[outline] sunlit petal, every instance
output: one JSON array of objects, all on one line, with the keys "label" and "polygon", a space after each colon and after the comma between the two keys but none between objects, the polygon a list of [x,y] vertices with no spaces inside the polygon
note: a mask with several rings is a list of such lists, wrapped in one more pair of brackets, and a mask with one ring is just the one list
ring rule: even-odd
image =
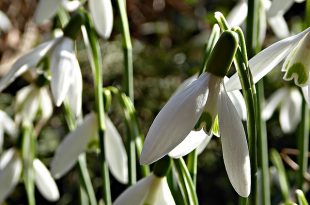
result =
[{"label": "sunlit petal", "polygon": [[35,11],[34,17],[34,21],[39,24],[40,24],[44,23],[55,15],[58,9],[61,4],[62,0],[40,0]]},{"label": "sunlit petal", "polygon": [[128,181],[128,165],[127,160],[128,162],[126,151],[121,137],[117,130],[111,121],[108,117],[109,116],[105,116],[106,130],[106,134],[104,138],[105,150],[105,152],[108,164],[112,174],[119,182],[126,184]]},{"label": "sunlit petal", "polygon": [[169,152],[169,156],[175,158],[179,158],[188,154],[195,149],[203,142],[208,138],[207,134],[202,129],[199,131],[191,131],[185,139],[177,146],[171,151]]},{"label": "sunlit petal", "polygon": [[44,197],[45,198],[50,201],[57,201],[59,198],[59,193],[58,188],[56,184],[49,171],[41,161],[37,159],[34,159],[33,163],[33,167],[35,172],[35,183],[37,187],[40,192]]},{"label": "sunlit petal", "polygon": [[8,195],[12,192],[14,188],[18,183],[21,174],[22,168],[22,163],[17,153],[16,154],[15,150],[13,154],[9,154],[11,155],[9,160],[8,161],[5,166],[0,169],[0,203],[2,203]]},{"label": "sunlit petal", "polygon": [[291,7],[294,2],[294,0],[273,0],[271,6],[268,11],[267,14],[269,18],[280,15],[282,15]]},{"label": "sunlit petal", "polygon": [[38,64],[39,60],[47,53],[57,40],[53,39],[55,40],[52,40],[42,44],[35,48],[31,51],[17,60],[9,71],[0,81],[0,92],[4,89],[13,81],[18,77],[28,70],[29,68],[34,67]]},{"label": "sunlit petal", "polygon": [[53,112],[53,106],[51,98],[48,91],[46,87],[41,87],[40,90],[40,102],[42,117],[41,115],[42,120],[46,120],[50,118]]},{"label": "sunlit petal", "polygon": [[71,0],[73,1],[67,0],[62,0],[62,4],[66,10],[71,12],[76,10],[77,9],[81,6],[81,2],[78,0]]},{"label": "sunlit petal", "polygon": [[91,113],[86,116],[81,124],[77,126],[75,130],[69,133],[58,147],[55,154],[51,164],[51,173],[55,178],[59,178],[72,168],[81,153],[85,151],[87,145],[90,138],[96,135],[98,125],[97,124],[97,119],[95,114]]},{"label": "sunlit petal", "polygon": [[95,28],[100,35],[104,38],[109,38],[112,31],[113,25],[113,12],[112,7],[111,0],[89,0],[88,4],[94,23]]},{"label": "sunlit petal", "polygon": [[302,97],[300,93],[297,89],[293,88],[291,88],[291,92],[290,90],[288,97],[287,95],[282,105],[280,111],[280,121],[281,129],[282,129],[284,133],[290,133],[294,131],[299,123],[301,119],[301,113]]},{"label": "sunlit petal", "polygon": [[237,3],[237,4],[230,12],[227,17],[227,21],[229,25],[234,26],[239,26],[245,21],[247,14],[248,9],[247,2],[244,0],[242,0]]},{"label": "sunlit petal", "polygon": [[266,120],[270,119],[276,109],[282,101],[288,95],[288,91],[287,88],[281,88],[272,94],[268,100],[267,100],[262,112],[262,118]]},{"label": "sunlit petal", "polygon": [[73,49],[74,43],[70,38],[64,37],[63,36],[62,41],[59,42],[59,43],[55,48],[52,54],[51,65],[51,77],[52,75],[51,84],[51,88],[54,99],[56,106],[60,106],[63,101],[64,100],[69,88],[71,81],[71,77],[73,76],[73,72],[75,64],[74,62],[75,58],[74,51]]},{"label": "sunlit petal", "polygon": [[149,164],[161,158],[167,154],[183,141],[194,127],[204,109],[208,97],[209,89],[209,85],[217,80],[212,74],[204,73],[197,80],[192,83],[182,91],[173,96],[169,100],[156,117],[150,128],[145,141],[140,160],[140,164]]},{"label": "sunlit petal", "polygon": [[67,95],[67,98],[70,106],[75,115],[78,116],[81,114],[82,106],[82,76],[79,64],[75,56],[74,55],[72,59],[74,65],[73,66],[71,82]]},{"label": "sunlit petal", "polygon": [[239,90],[235,90],[227,93],[230,99],[235,107],[239,115],[242,120],[246,120],[247,118],[246,105],[243,97],[240,91]]},{"label": "sunlit petal", "polygon": [[[257,82],[268,73],[287,56],[290,52],[298,43],[310,30],[310,27],[304,31],[296,35],[287,38],[282,40],[275,43],[263,50],[252,58],[250,59],[249,64],[253,77],[254,84]],[[228,81],[225,85],[227,91],[235,90],[237,89],[241,89],[241,85],[237,74],[234,74]]]},{"label": "sunlit petal", "polygon": [[290,35],[289,31],[288,26],[283,16],[279,15],[273,17],[272,18],[268,18],[268,22],[271,28],[277,37],[280,39],[288,37]]},{"label": "sunlit petal", "polygon": [[197,155],[201,154],[205,149],[209,143],[213,135],[214,134],[209,134],[211,135],[207,135],[207,136],[204,140],[197,148]]},{"label": "sunlit petal", "polygon": [[219,119],[219,123],[221,134],[222,148],[224,161],[226,170],[230,181],[232,185],[236,191],[240,196],[247,197],[250,192],[251,182],[250,163],[248,147],[244,130],[241,120],[237,112],[225,91],[221,91],[219,98],[219,109],[218,113]]},{"label": "sunlit petal", "polygon": [[8,114],[5,114],[7,113],[0,110],[0,119],[1,127],[2,127],[4,132],[6,132],[10,137],[11,135],[12,139],[16,139],[18,133],[18,129],[15,123]]}]

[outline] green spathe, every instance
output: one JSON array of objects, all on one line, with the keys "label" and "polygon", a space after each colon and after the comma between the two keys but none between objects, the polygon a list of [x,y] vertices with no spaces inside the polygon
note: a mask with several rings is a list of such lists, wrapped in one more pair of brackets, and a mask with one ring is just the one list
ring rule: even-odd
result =
[{"label": "green spathe", "polygon": [[224,77],[228,71],[231,65],[238,46],[238,38],[236,34],[232,31],[224,31],[221,35],[215,46],[212,51],[207,63],[206,67],[206,71],[220,77]]}]

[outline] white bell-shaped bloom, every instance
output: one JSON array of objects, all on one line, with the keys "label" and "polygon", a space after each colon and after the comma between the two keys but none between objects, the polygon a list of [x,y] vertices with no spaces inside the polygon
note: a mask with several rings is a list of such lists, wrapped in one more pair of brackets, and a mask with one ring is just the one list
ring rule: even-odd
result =
[{"label": "white bell-shaped bloom", "polygon": [[[268,0],[261,0],[261,4],[260,8],[262,11],[260,12],[259,21],[260,32],[259,37],[261,43],[264,40],[266,32],[266,27],[267,27],[266,23],[267,21],[271,28],[278,38],[284,38],[288,36],[289,32],[287,24],[283,16],[284,14],[289,8],[293,4],[289,4],[287,8],[285,0],[282,5],[282,0],[273,1],[271,2]],[[240,0],[227,16],[227,22],[232,26],[240,26],[245,20],[247,16],[248,8],[247,1],[243,0]]]},{"label": "white bell-shaped bloom", "polygon": [[91,15],[93,19],[95,28],[98,33],[104,38],[106,39],[110,37],[112,31],[113,25],[113,11],[112,7],[111,0],[89,0],[88,3]]},{"label": "white bell-shaped bloom", "polygon": [[57,186],[49,171],[43,163],[38,159],[34,159],[33,163],[33,167],[35,174],[35,183],[38,189],[44,198],[45,198],[50,201],[57,201],[59,198],[59,191]]},{"label": "white bell-shaped bloom", "polygon": [[[286,57],[287,60],[285,64],[283,71],[286,71],[286,78],[289,79],[293,78],[297,80],[297,84],[302,85],[306,84],[308,82],[309,70],[309,58],[307,57],[303,58],[302,56],[309,52],[309,47],[306,46],[309,45],[310,34],[309,36],[310,27],[302,32],[290,37],[284,39],[277,42],[266,48],[249,60],[249,67],[253,76],[254,83],[258,82],[262,78],[268,73],[275,67]],[[234,90],[241,89],[241,85],[237,74],[234,74],[225,84],[228,91]],[[297,59],[304,66],[298,66],[297,67],[292,65],[293,62],[297,63]]]},{"label": "white bell-shaped bloom", "polygon": [[0,152],[2,152],[2,148],[4,139],[4,133],[7,133],[12,139],[16,139],[16,138],[18,134],[18,129],[15,123],[8,114],[0,110]]},{"label": "white bell-shaped bloom", "polygon": [[[219,77],[207,72],[202,74],[199,78],[182,90],[173,95],[156,117],[150,128],[145,141],[140,160],[140,164],[150,164],[166,155],[174,149],[185,140],[195,125],[203,111],[206,111],[212,125],[217,114],[219,114],[220,133],[223,147],[223,155],[226,169],[230,180],[233,186],[240,196],[247,197],[250,192],[250,164],[246,138],[241,119],[234,106],[228,96],[224,88],[221,88],[223,81],[223,77]],[[184,153],[188,152],[189,147],[184,146]],[[193,148],[189,146],[191,150]]]},{"label": "white bell-shaped bloom", "polygon": [[50,96],[46,87],[38,87],[34,85],[30,85],[23,88],[17,92],[16,96],[16,100],[15,111],[16,111],[15,118],[17,123],[23,122],[32,123],[37,115],[37,114],[40,109],[41,113],[41,119],[45,121],[51,117],[53,111],[53,107],[52,102]]},{"label": "white bell-shaped bloom", "polygon": [[40,0],[35,11],[34,17],[34,21],[39,24],[45,23],[46,22],[51,18],[56,15],[57,12],[60,6],[63,6],[66,10],[71,11],[73,11],[77,9],[81,4],[79,0],[72,0],[74,1],[66,0]]},{"label": "white bell-shaped bloom", "polygon": [[8,196],[13,190],[18,183],[19,181],[22,170],[22,163],[20,158],[17,153],[14,149],[10,149],[5,152],[2,155],[0,159],[0,201],[1,205],[2,203]]},{"label": "white bell-shaped bloom", "polygon": [[271,95],[269,99],[267,101],[263,109],[262,115],[263,119],[267,120],[270,119],[277,107],[280,106],[280,124],[281,128],[284,133],[289,133],[293,132],[296,128],[301,119],[301,111],[302,97],[300,93],[297,88],[281,88]]},{"label": "white bell-shaped bloom", "polygon": [[[67,99],[71,108],[76,116],[80,115],[81,111],[82,100],[82,78],[80,69],[79,64],[75,55],[74,50],[74,44],[73,40],[67,37],[62,36],[42,44],[37,47],[27,54],[23,56],[15,62],[10,70],[0,81],[0,92],[4,89],[13,81],[18,77],[31,68],[36,68],[39,62],[45,57],[50,57],[51,59],[50,69],[51,73],[51,88],[54,101],[56,106],[60,106],[65,99]],[[42,70],[40,70],[38,74],[42,74]],[[42,100],[46,100],[46,98]]]},{"label": "white bell-shaped bloom", "polygon": [[5,32],[12,28],[12,24],[9,18],[8,18],[6,14],[1,11],[0,12],[0,31],[4,31]]},{"label": "white bell-shaped bloom", "polygon": [[113,205],[128,205],[126,204],[142,205],[146,204],[151,205],[175,205],[175,202],[169,188],[166,177],[158,177],[152,173],[150,175],[140,180],[134,185],[130,187],[126,190],[114,201]]},{"label": "white bell-shaped bloom", "polygon": [[[76,162],[78,158],[78,156],[86,150],[88,142],[97,135],[98,125],[96,114],[92,113],[86,116],[81,124],[77,126],[75,130],[69,133],[58,147],[55,154],[51,164],[51,170],[52,174],[55,178],[59,178],[62,176],[72,168]],[[118,180],[123,183],[128,183],[128,178],[127,157],[124,145],[120,136],[110,119],[106,115],[105,120],[106,127],[104,139],[106,160],[113,176]]]}]

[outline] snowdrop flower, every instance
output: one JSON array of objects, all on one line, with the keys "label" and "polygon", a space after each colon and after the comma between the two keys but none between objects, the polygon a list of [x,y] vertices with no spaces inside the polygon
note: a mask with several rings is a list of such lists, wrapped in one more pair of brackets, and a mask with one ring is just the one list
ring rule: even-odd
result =
[{"label": "snowdrop flower", "polygon": [[[148,132],[141,155],[140,164],[150,164],[166,155],[181,143],[195,126],[203,111],[207,113],[206,118],[208,122],[208,129],[211,128],[217,114],[218,115],[224,162],[230,180],[234,188],[238,194],[244,197],[248,196],[250,192],[250,164],[248,148],[245,134],[240,117],[228,96],[223,83],[223,79],[229,68],[236,50],[237,42],[233,32],[225,31],[221,36],[214,48],[207,64],[206,72],[199,76],[199,78],[193,82],[183,90],[173,95],[156,117]],[[220,55],[222,60],[217,60]],[[227,50],[224,56],[223,50]]]},{"label": "snowdrop flower", "polygon": [[[56,106],[60,106],[67,96],[69,103],[70,107],[77,116],[81,113],[81,109],[82,87],[82,78],[80,69],[79,64],[75,55],[74,50],[74,44],[73,40],[67,37],[63,36],[58,38],[51,40],[40,45],[16,61],[13,65],[9,72],[0,81],[0,92],[5,88],[13,81],[18,77],[28,70],[32,68],[36,68],[43,58],[50,57],[51,87],[52,93]],[[42,74],[42,70],[36,69],[39,74]]]},{"label": "snowdrop flower", "polygon": [[6,15],[6,14],[1,11],[0,12],[0,31],[4,31],[5,32],[11,29],[12,27],[11,21],[9,19]]},{"label": "snowdrop flower", "polygon": [[[77,160],[79,155],[85,151],[88,143],[92,138],[96,136],[98,128],[97,119],[96,115],[93,113],[89,113],[84,119],[82,123],[78,125],[76,129],[68,134],[63,141],[58,147],[55,154],[51,164],[51,170],[52,174],[55,178],[59,178],[67,172],[73,167]],[[106,159],[111,172],[116,179],[122,183],[127,183],[128,181],[127,155],[120,135],[109,118],[105,115],[105,121],[106,127],[104,141]]]},{"label": "snowdrop flower", "polygon": [[[2,203],[6,197],[10,194],[18,183],[22,172],[22,162],[21,158],[19,154],[15,149],[12,148],[3,153],[0,160],[0,203]],[[47,200],[52,201],[57,201],[59,198],[59,192],[57,186],[50,173],[43,163],[38,159],[34,159],[33,163],[33,167],[35,174],[35,183],[38,188],[40,192]]]},{"label": "snowdrop flower", "polygon": [[[286,58],[281,70],[285,72],[284,79],[286,80],[290,80],[294,79],[295,84],[304,88],[302,89],[307,89],[309,83],[309,79],[310,59],[308,56],[310,52],[310,27],[302,32],[293,36],[284,39],[277,42],[266,48],[249,60],[249,67],[253,76],[254,83],[258,82],[262,78],[281,62],[285,58]],[[241,89],[241,85],[237,74],[234,74],[229,80],[226,84],[227,90],[232,90]]]},{"label": "snowdrop flower", "polygon": [[[289,36],[289,32],[287,24],[283,16],[285,13],[291,6],[294,2],[294,0],[273,0],[272,2],[268,0],[262,0],[261,2],[262,6],[259,8],[263,11],[260,12],[260,19],[259,23],[261,33],[259,35],[260,42],[264,41],[266,30],[266,20],[273,31],[278,38],[284,38]],[[229,25],[236,26],[240,26],[245,20],[247,16],[248,8],[246,0],[240,0],[227,16],[227,21]]]},{"label": "snowdrop flower", "polygon": [[61,5],[62,6],[67,10],[70,11],[73,11],[77,9],[81,4],[79,0],[72,0],[74,1],[66,0],[40,0],[36,8],[34,16],[34,21],[39,24],[42,24],[46,22],[51,18],[56,15],[57,12]]},{"label": "snowdrop flower", "polygon": [[277,107],[280,106],[280,124],[281,128],[284,133],[289,133],[293,132],[296,128],[301,119],[301,111],[302,97],[300,93],[297,88],[287,88],[285,87],[278,90],[273,94],[270,97],[267,101],[263,109],[262,115],[263,119],[267,120],[270,119]]},{"label": "snowdrop flower", "polygon": [[156,176],[153,172],[150,175],[140,180],[134,185],[130,187],[126,190],[114,201],[113,205],[128,205],[126,204],[142,205],[146,204],[151,205],[174,205],[175,203],[169,188],[166,177],[162,177]]},{"label": "snowdrop flower", "polygon": [[17,126],[16,125],[14,121],[4,112],[0,110],[0,152],[2,152],[2,148],[4,139],[4,133],[7,133],[12,139],[16,139],[18,132]]},{"label": "snowdrop flower", "polygon": [[32,123],[35,119],[36,116],[39,111],[41,111],[41,120],[45,121],[49,119],[51,117],[53,110],[52,101],[48,92],[48,91],[47,87],[38,87],[35,85],[28,85],[17,92],[16,96],[16,100],[15,111],[16,111],[15,118],[17,123],[20,123],[22,121],[26,123]]}]

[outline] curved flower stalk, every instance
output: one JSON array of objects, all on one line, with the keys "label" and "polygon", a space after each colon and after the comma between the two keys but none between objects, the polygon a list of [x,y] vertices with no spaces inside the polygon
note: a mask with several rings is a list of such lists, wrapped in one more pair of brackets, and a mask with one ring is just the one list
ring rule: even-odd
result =
[{"label": "curved flower stalk", "polygon": [[159,204],[164,205],[174,205],[175,202],[169,188],[166,177],[159,177],[152,173],[150,175],[140,180],[134,185],[130,187],[126,190],[114,201],[113,205],[124,205],[129,204],[142,205],[146,204],[151,205],[155,205]]},{"label": "curved flower stalk", "polygon": [[278,90],[272,95],[270,97],[267,101],[262,113],[262,117],[266,120],[270,119],[277,107],[280,106],[280,124],[281,128],[284,133],[290,133],[294,131],[299,123],[301,119],[301,113],[302,97],[300,93],[297,88],[282,88]]},{"label": "curved flower stalk", "polygon": [[[82,124],[78,125],[76,129],[68,134],[60,145],[57,149],[54,157],[51,164],[51,169],[52,175],[56,178],[60,178],[73,167],[77,160],[79,155],[85,151],[88,143],[91,139],[95,139],[97,132],[98,128],[98,124],[96,116],[93,112],[84,117]],[[105,149],[108,165],[114,177],[119,181],[124,184],[128,182],[128,178],[127,157],[124,145],[120,136],[110,119],[106,115],[105,120],[106,126],[106,130],[104,141]]]},{"label": "curved flower stalk", "polygon": [[2,152],[2,148],[4,139],[4,133],[7,133],[12,139],[16,139],[17,135],[18,135],[18,131],[17,127],[15,123],[8,114],[0,110],[0,153]]},{"label": "curved flower stalk", "polygon": [[78,0],[72,0],[74,1],[66,0],[40,0],[36,8],[34,16],[34,21],[39,24],[41,24],[45,23],[51,18],[56,15],[57,12],[60,7],[63,6],[66,10],[71,12],[72,11],[76,10],[81,4],[82,3]]},{"label": "curved flower stalk", "polygon": [[16,97],[16,101],[15,110],[16,112],[15,117],[15,121],[18,123],[22,122],[26,123],[30,123],[34,122],[36,116],[39,111],[41,112],[41,120],[45,122],[47,120],[51,117],[53,111],[53,107],[51,98],[48,92],[47,87],[38,87],[35,85],[30,85],[23,88],[17,92]]},{"label": "curved flower stalk", "polygon": [[[294,79],[296,84],[306,89],[308,83],[310,63],[307,54],[310,54],[309,47],[310,37],[309,33],[310,31],[310,27],[302,32],[290,37],[284,39],[277,42],[266,48],[249,60],[249,67],[253,76],[254,83],[258,82],[262,78],[274,68],[285,58],[286,58],[282,68],[282,71],[286,72],[284,76],[284,80],[289,80]],[[225,85],[229,91],[239,89],[241,89],[241,85],[237,74],[234,74]]]},{"label": "curved flower stalk", "polygon": [[[166,155],[181,143],[188,135],[194,127],[203,112],[207,113],[207,118],[211,128],[217,114],[218,115],[224,162],[228,176],[234,188],[238,194],[244,197],[248,196],[250,192],[250,164],[248,147],[244,130],[240,117],[227,94],[223,83],[226,73],[230,66],[237,47],[237,42],[236,38],[232,32],[224,32],[218,41],[212,53],[207,65],[207,72],[200,75],[200,77],[189,85],[183,90],[178,92],[173,96],[169,100],[156,117],[150,128],[145,141],[140,160],[140,164],[149,164],[154,162]],[[218,61],[217,57],[223,49],[229,49],[226,56],[221,55],[223,61]]]},{"label": "curved flower stalk", "polygon": [[[69,102],[69,104],[74,113],[78,116],[81,112],[82,84],[82,77],[80,69],[79,64],[75,55],[74,50],[74,44],[73,40],[67,37],[63,36],[49,41],[42,44],[35,48],[27,54],[23,56],[15,62],[9,72],[0,81],[0,92],[4,89],[13,81],[18,77],[30,69],[36,68],[46,57],[49,57],[51,61],[50,65],[51,81],[51,88],[54,101],[56,106],[60,106],[66,97]],[[42,70],[37,68],[36,71],[40,74],[42,74]],[[46,75],[50,75],[47,71]]]},{"label": "curved flower stalk", "polygon": [[[266,22],[268,23],[273,31],[277,37],[281,39],[289,36],[289,32],[287,24],[283,16],[285,13],[291,6],[294,2],[294,0],[277,0],[273,1],[265,0],[260,1],[262,5],[261,7],[262,11],[260,13],[260,18],[259,22],[260,30],[259,38],[261,42],[264,40],[266,31]],[[240,26],[245,20],[247,15],[248,9],[247,0],[240,0],[237,4],[231,11],[228,15],[227,18],[229,25],[236,26]]]},{"label": "curved flower stalk", "polygon": [[[22,172],[22,160],[18,153],[19,152],[12,148],[3,153],[0,159],[0,203],[2,203],[5,199],[13,190],[18,183]],[[47,200],[52,201],[57,201],[59,198],[59,192],[56,184],[50,173],[43,163],[38,159],[34,159],[33,163],[33,167],[35,171],[35,183],[38,188],[40,192]]]}]

